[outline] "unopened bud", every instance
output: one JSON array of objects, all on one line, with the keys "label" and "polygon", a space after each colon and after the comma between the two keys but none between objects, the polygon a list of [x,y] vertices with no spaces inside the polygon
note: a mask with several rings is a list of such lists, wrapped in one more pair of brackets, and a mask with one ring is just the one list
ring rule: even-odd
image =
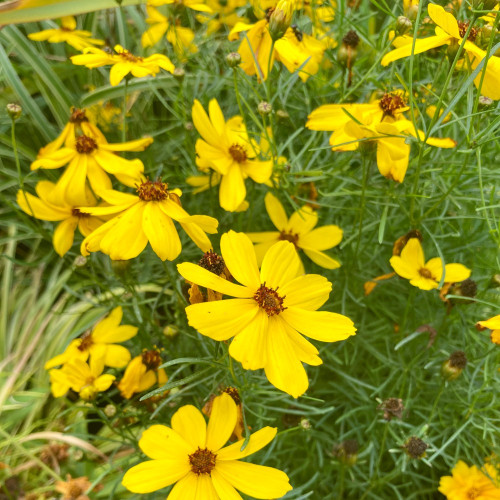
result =
[{"label": "unopened bud", "polygon": [[184,79],[185,75],[185,71],[183,68],[179,67],[177,68],[175,68],[173,72],[173,75],[177,80],[181,81]]},{"label": "unopened bud", "polygon": [[237,66],[241,63],[241,55],[237,52],[230,52],[226,57],[226,61],[229,66],[233,68]]},{"label": "unopened bud", "polygon": [[269,32],[273,41],[275,41],[283,37],[289,27],[290,27],[293,13],[293,3],[289,0],[279,0],[278,4],[271,12],[269,18]]},{"label": "unopened bud", "polygon": [[354,439],[349,439],[351,440],[346,440],[339,444],[334,447],[333,453],[340,461],[346,465],[351,466],[355,466],[357,459],[359,446],[357,441]]},{"label": "unopened bud", "polygon": [[415,20],[417,16],[418,12],[418,0],[410,0],[406,9],[405,10],[405,16],[411,20]]},{"label": "unopened bud", "polygon": [[[462,296],[468,298],[475,298],[477,291],[477,283],[471,279],[467,279],[458,283],[454,283],[450,288],[448,293],[452,295]],[[453,303],[471,303],[474,301],[451,298],[450,301]]]},{"label": "unopened bud", "polygon": [[467,359],[466,354],[462,351],[455,351],[450,355],[449,359],[444,362],[442,366],[442,375],[446,380],[451,381],[457,379],[460,375],[467,364]]},{"label": "unopened bud", "polygon": [[[495,274],[492,278],[490,284],[490,285],[492,288],[496,288],[500,287],[500,274]],[[483,97],[482,95],[480,98],[481,101],[481,97]],[[490,98],[485,98],[488,99]]]},{"label": "unopened bud", "polygon": [[397,18],[396,27],[396,31],[397,35],[401,36],[404,35],[409,32],[412,28],[412,21],[406,17],[404,16],[400,16]]},{"label": "unopened bud", "polygon": [[272,111],[272,105],[269,103],[265,101],[263,101],[258,104],[258,111],[262,116],[266,116],[270,114]]},{"label": "unopened bud", "polygon": [[479,107],[480,109],[484,109],[490,107],[494,102],[492,99],[486,96],[481,95],[479,98]]},{"label": "unopened bud", "polygon": [[420,459],[425,457],[428,446],[424,441],[417,437],[410,437],[403,446],[407,455],[411,458],[416,459]]},{"label": "unopened bud", "polygon": [[81,255],[76,257],[73,263],[75,267],[84,267],[87,263],[87,258],[84,256]]},{"label": "unopened bud", "polygon": [[302,418],[300,422],[300,426],[305,430],[307,431],[311,429],[311,424],[309,420],[305,418]]},{"label": "unopened bud", "polygon": [[290,119],[290,116],[288,112],[280,109],[276,111],[276,116],[279,120],[283,120],[284,121]]},{"label": "unopened bud", "polygon": [[109,404],[105,406],[104,411],[105,415],[110,418],[116,415],[117,410],[115,405]]},{"label": "unopened bud", "polygon": [[163,329],[163,333],[166,337],[171,338],[172,338],[176,337],[179,332],[178,328],[176,326],[172,325],[168,325]]},{"label": "unopened bud", "polygon": [[17,120],[21,115],[22,113],[22,109],[20,105],[14,103],[10,103],[6,105],[6,108],[7,112],[13,121]]}]

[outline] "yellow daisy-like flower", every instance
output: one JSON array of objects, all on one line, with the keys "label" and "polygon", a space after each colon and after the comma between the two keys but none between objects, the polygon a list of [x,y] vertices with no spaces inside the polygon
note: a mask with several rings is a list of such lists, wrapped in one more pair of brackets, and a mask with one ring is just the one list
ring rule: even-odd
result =
[{"label": "yellow daisy-like flower", "polygon": [[157,383],[161,386],[167,382],[168,378],[164,369],[159,367],[162,362],[159,350],[155,349],[144,350],[142,354],[132,359],[128,365],[122,378],[118,385],[118,388],[124,398],[129,399],[136,393],[145,391],[153,386]]},{"label": "yellow daisy-like flower", "polygon": [[[440,282],[443,276],[443,264],[441,258],[437,257],[425,262],[423,250],[419,238],[410,238],[401,252],[400,256],[393,256],[390,260],[390,264],[398,275],[402,277],[410,280],[410,284],[424,290],[430,290],[438,288]],[[471,271],[463,265],[458,263],[453,263],[444,265],[444,283],[455,283],[463,281],[470,277]]]},{"label": "yellow daisy-like flower", "polygon": [[130,352],[126,348],[116,343],[124,342],[134,337],[138,333],[138,328],[131,325],[120,325],[123,315],[123,309],[119,306],[112,310],[110,314],[96,324],[91,332],[88,332],[81,337],[72,341],[63,353],[49,360],[45,365],[45,369],[50,369],[60,365],[68,363],[77,358],[83,361],[87,361],[89,357],[93,357],[102,358],[105,366],[117,368],[122,368],[128,364],[131,358]]},{"label": "yellow daisy-like flower", "polygon": [[[454,44],[461,44],[469,26],[468,22],[458,21],[452,14],[445,11],[443,7],[435,4],[428,4],[428,10],[429,16],[437,26],[435,30],[435,36],[416,40],[413,53],[418,54],[440,46]],[[500,99],[500,57],[493,55],[487,61],[484,79],[480,90],[482,94],[494,100]],[[477,28],[472,28],[464,45],[464,50],[469,57],[472,70],[476,68],[486,56],[486,51],[478,47],[474,42],[478,34]],[[412,55],[413,38],[407,35],[402,37],[404,45],[398,42],[398,48],[385,55],[381,62],[384,67],[394,61]],[[474,81],[477,89],[481,83],[483,71],[480,71]]]},{"label": "yellow daisy-like flower", "polygon": [[491,341],[496,344],[500,345],[500,314],[487,320],[479,321],[476,325],[477,328],[481,330],[486,329],[486,328],[491,330]]},{"label": "yellow daisy-like flower", "polygon": [[271,220],[278,232],[269,232],[247,233],[252,242],[256,243],[255,250],[258,262],[261,263],[265,254],[273,244],[281,240],[291,241],[297,251],[301,249],[316,264],[327,269],[335,269],[341,266],[339,262],[323,252],[339,244],[342,239],[343,232],[337,225],[329,225],[314,229],[319,219],[317,213],[307,205],[295,212],[288,218],[282,204],[273,194],[267,193],[265,199],[266,210]]},{"label": "yellow daisy-like flower", "polygon": [[99,67],[111,65],[110,76],[110,84],[114,86],[118,85],[129,72],[135,77],[144,77],[150,75],[155,76],[162,69],[172,73],[175,68],[172,62],[164,54],[155,54],[145,58],[134,55],[119,45],[114,46],[115,54],[111,54],[106,51],[93,47],[89,47],[84,50],[84,54],[72,56],[71,61],[76,65],[82,65],[91,69]]},{"label": "yellow daisy-like flower", "polygon": [[[412,122],[406,119],[403,114],[408,108],[401,91],[386,93],[381,99],[365,104],[327,104],[316,109],[309,115],[306,127],[312,130],[323,131],[334,131],[329,141],[333,151],[354,151],[358,149],[361,142],[375,142],[377,149],[377,165],[380,173],[387,178],[399,182],[403,181],[408,167],[411,147],[405,142],[408,136],[419,137],[422,141],[425,137],[424,132],[415,128]],[[436,147],[451,148],[456,147],[456,142],[450,138],[438,138],[428,137],[425,143]]]},{"label": "yellow daisy-like flower", "polygon": [[110,190],[101,192],[100,197],[110,205],[105,207],[80,207],[82,212],[94,215],[115,215],[112,219],[101,226],[82,242],[81,251],[84,256],[92,252],[100,251],[110,256],[112,260],[127,260],[137,257],[145,248],[149,240],[154,252],[163,260],[174,260],[181,252],[181,243],[173,221],[177,221],[188,235],[204,253],[213,247],[205,233],[216,234],[218,223],[216,219],[203,215],[190,216],[182,207],[180,201],[181,191],[176,189],[169,190],[168,184],[160,181],[142,180],[137,186],[137,195]]},{"label": "yellow daisy-like flower", "polygon": [[212,99],[209,104],[209,116],[205,111],[199,101],[195,99],[192,111],[193,124],[203,138],[196,141],[197,164],[200,169],[206,171],[209,167],[222,176],[219,192],[219,199],[221,207],[228,211],[237,211],[246,197],[245,179],[249,177],[256,183],[267,183],[272,176],[273,161],[262,161],[255,159],[258,153],[258,146],[249,138],[241,116],[236,116],[226,122],[216,99]]},{"label": "yellow daisy-like flower", "polygon": [[[53,245],[57,254],[62,257],[67,253],[73,244],[74,238],[74,234],[77,228],[84,237],[89,235],[104,222],[102,219],[80,212],[76,206],[66,204],[63,199],[58,203],[54,203],[50,201],[51,197],[56,185],[49,181],[39,181],[36,186],[37,197],[27,192],[18,191],[17,196],[17,203],[24,212],[38,219],[48,221],[60,221],[53,234]],[[87,190],[87,204],[91,205],[95,203],[95,199]]]},{"label": "yellow daisy-like flower", "polygon": [[[144,165],[139,159],[129,160],[118,156],[115,152],[126,151],[144,151],[154,140],[150,137],[117,144],[110,144],[94,125],[92,128],[88,122],[83,121],[79,125],[83,133],[75,136],[68,130],[63,147],[54,150],[54,142],[42,149],[37,158],[31,165],[31,170],[42,168],[47,169],[56,169],[68,164],[63,174],[58,181],[49,198],[51,202],[85,206],[87,202],[87,179],[93,191],[100,196],[101,192],[112,188],[111,181],[107,174],[112,174],[122,183],[128,186],[135,186],[144,171]],[[62,142],[61,135],[56,141]]]},{"label": "yellow daisy-like flower", "polygon": [[65,42],[77,50],[81,51],[88,47],[91,47],[97,45],[104,45],[105,41],[97,39],[92,39],[92,33],[84,30],[77,30],[76,19],[72,16],[67,16],[62,18],[61,19],[61,28],[57,29],[49,29],[34,33],[29,34],[28,38],[35,41],[47,41],[50,43],[58,43]]},{"label": "yellow daisy-like flower", "polygon": [[99,392],[103,392],[109,389],[116,376],[109,374],[103,374],[104,366],[104,359],[93,356],[90,360],[90,365],[78,358],[74,358],[60,369],[50,370],[51,387],[54,397],[62,397],[70,388],[79,394],[82,400],[93,400]]},{"label": "yellow daisy-like flower", "polygon": [[500,488],[495,484],[497,476],[497,470],[492,464],[484,464],[484,472],[474,465],[470,467],[463,461],[459,461],[452,470],[452,476],[447,476],[441,477],[440,482],[439,491],[446,496],[447,500],[500,500]]},{"label": "yellow daisy-like flower", "polygon": [[202,14],[195,16],[200,23],[207,24],[207,36],[215,33],[222,29],[225,26],[233,27],[239,22],[247,23],[249,21],[244,17],[240,17],[235,10],[248,4],[246,0],[207,0],[206,4],[215,15],[211,17]]},{"label": "yellow daisy-like flower", "polygon": [[258,451],[271,442],[276,435],[277,428],[265,427],[251,435],[246,446],[242,451],[243,439],[224,448],[235,427],[237,420],[237,406],[227,393],[215,398],[208,426],[201,412],[192,405],[183,406],[172,416],[171,427],[155,425],[144,431],[139,443],[141,449],[151,460],[139,464],[128,470],[121,483],[129,490],[135,493],[149,493],[176,483],[168,496],[169,500],[187,499],[216,500],[240,499],[239,491],[251,497],[262,499],[271,499],[280,498],[292,489],[287,475],[278,469],[239,461]]},{"label": "yellow daisy-like flower", "polygon": [[228,353],[246,369],[255,370],[263,368],[269,381],[277,388],[297,398],[307,390],[309,383],[302,362],[316,366],[322,363],[316,348],[301,335],[324,342],[331,342],[343,340],[354,334],[356,330],[351,320],[345,316],[331,312],[317,310],[327,301],[332,285],[326,278],[318,275],[300,275],[301,263],[293,244],[287,241],[276,242],[264,256],[260,272],[254,248],[250,239],[244,234],[231,231],[221,237],[221,253],[228,270],[241,285],[230,282],[195,264],[183,263],[178,265],[179,273],[188,281],[210,289],[237,298],[191,305],[186,308],[188,323],[202,334],[218,341],[225,341],[233,337]]},{"label": "yellow daisy-like flower", "polygon": [[164,5],[182,5],[187,8],[198,11],[210,13],[211,11],[210,5],[209,7],[206,1],[192,0],[148,0],[148,4],[156,7]]}]

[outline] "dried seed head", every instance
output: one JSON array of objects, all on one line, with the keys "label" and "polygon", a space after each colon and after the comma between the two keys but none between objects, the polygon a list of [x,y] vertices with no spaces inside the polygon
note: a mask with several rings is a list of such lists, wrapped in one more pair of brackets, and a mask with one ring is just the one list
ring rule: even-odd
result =
[{"label": "dried seed head", "polygon": [[160,365],[162,361],[159,350],[157,349],[153,349],[149,350],[145,350],[141,355],[142,359],[142,363],[146,366],[147,370],[157,370]]},{"label": "dried seed head", "polygon": [[79,124],[89,121],[86,115],[86,113],[85,109],[82,109],[74,107],[71,110],[71,114],[69,120],[70,123]]},{"label": "dried seed head", "polygon": [[349,466],[355,465],[357,458],[359,447],[358,441],[354,439],[350,439],[342,442],[334,447],[333,454],[343,463]]},{"label": "dried seed head", "polygon": [[426,453],[428,446],[424,441],[417,437],[410,437],[403,446],[403,447],[410,458],[416,459],[420,459],[424,457]]},{"label": "dried seed head", "polygon": [[76,138],[75,147],[79,154],[90,154],[98,148],[96,141],[92,138],[85,135],[81,135]]},{"label": "dried seed head", "polygon": [[[473,280],[469,278],[461,282],[453,284],[449,291],[453,295],[459,295],[465,297],[474,298],[477,293],[477,283]],[[474,302],[473,301],[462,301],[468,303]]]},{"label": "dried seed head", "polygon": [[192,454],[188,456],[191,467],[192,472],[198,475],[203,474],[209,474],[215,468],[216,460],[216,455],[206,448],[202,449],[198,447],[197,451]]},{"label": "dried seed head", "polygon": [[343,44],[348,47],[355,48],[357,47],[360,41],[360,39],[358,35],[355,30],[351,30],[343,37],[342,42]]},{"label": "dried seed head", "polygon": [[388,421],[395,417],[401,420],[404,409],[403,400],[398,398],[388,398],[381,403],[377,408],[378,409],[384,411],[383,418]]}]

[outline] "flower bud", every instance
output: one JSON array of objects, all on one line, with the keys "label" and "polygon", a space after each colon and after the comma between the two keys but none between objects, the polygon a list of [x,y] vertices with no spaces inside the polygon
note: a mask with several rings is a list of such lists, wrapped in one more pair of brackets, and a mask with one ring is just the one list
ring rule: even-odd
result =
[{"label": "flower bud", "polygon": [[17,120],[21,115],[22,113],[22,109],[20,105],[14,103],[10,103],[6,105],[6,108],[7,112],[13,121]]},{"label": "flower bud", "polygon": [[241,63],[241,55],[237,52],[230,52],[226,57],[226,61],[229,66],[233,68],[237,66]]},{"label": "flower bud", "polygon": [[412,21],[406,17],[404,16],[400,16],[397,18],[396,27],[396,31],[397,35],[401,36],[404,35],[409,32],[412,28]]},{"label": "flower bud", "polygon": [[111,404],[109,404],[105,406],[104,411],[105,415],[110,418],[116,415],[117,410],[115,405]]},{"label": "flower bud", "polygon": [[[452,284],[448,291],[449,294],[454,295],[460,296],[468,298],[475,298],[477,291],[477,283],[471,279],[467,279],[461,282]],[[473,302],[473,301],[465,299],[466,300],[451,298],[450,300],[453,304],[462,303],[469,304]]]},{"label": "flower bud", "polygon": [[178,328],[174,325],[167,325],[163,330],[163,334],[167,337],[171,339],[172,339],[177,336],[179,332]]},{"label": "flower bud", "polygon": [[417,437],[410,437],[403,446],[407,455],[411,458],[416,459],[420,459],[425,457],[428,446],[424,441]]},{"label": "flower bud", "polygon": [[310,422],[308,419],[304,418],[303,417],[300,421],[300,425],[304,430],[309,431],[311,428],[312,427]]},{"label": "flower bud", "polygon": [[492,99],[486,96],[481,95],[479,98],[479,107],[480,109],[484,109],[490,107],[494,102]]},{"label": "flower bud", "polygon": [[84,267],[87,263],[87,259],[85,256],[79,255],[81,256],[77,256],[74,261],[73,264],[75,267]]},{"label": "flower bud", "polygon": [[454,351],[450,356],[448,360],[443,363],[441,371],[442,375],[446,380],[451,381],[457,379],[467,364],[467,359],[466,354],[462,351]]},{"label": "flower bud", "polygon": [[448,45],[447,52],[447,56],[450,62],[450,65],[454,60],[457,54],[459,49],[459,45],[456,39],[455,39],[451,41],[452,42]]},{"label": "flower bud", "polygon": [[404,409],[403,400],[399,398],[388,398],[381,403],[377,408],[378,409],[384,411],[383,418],[388,421],[395,417],[401,420]]},{"label": "flower bud", "polygon": [[292,1],[288,0],[279,0],[277,5],[271,12],[269,18],[269,32],[273,41],[280,39],[285,33],[290,26],[294,9]]},{"label": "flower bud", "polygon": [[358,452],[359,448],[358,442],[354,439],[349,439],[351,440],[346,440],[339,444],[334,447],[333,454],[344,464],[350,466],[354,466],[357,461]]},{"label": "flower bud", "polygon": [[269,115],[272,111],[272,105],[269,103],[265,101],[263,101],[258,104],[258,111],[261,116],[265,116]]},{"label": "flower bud", "polygon": [[178,67],[176,68],[175,68],[172,74],[177,80],[181,81],[184,79],[185,75],[185,70],[182,68]]}]

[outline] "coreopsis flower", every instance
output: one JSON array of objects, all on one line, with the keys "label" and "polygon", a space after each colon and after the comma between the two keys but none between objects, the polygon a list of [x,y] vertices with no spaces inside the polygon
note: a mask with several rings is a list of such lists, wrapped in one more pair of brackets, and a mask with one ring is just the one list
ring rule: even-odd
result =
[{"label": "coreopsis flower", "polygon": [[73,478],[68,474],[66,477],[66,481],[57,481],[55,484],[55,490],[59,493],[63,494],[62,500],[91,500],[85,493],[91,487],[91,483],[87,477],[83,477]]},{"label": "coreopsis flower", "polygon": [[331,312],[317,310],[327,301],[332,285],[326,278],[318,275],[300,275],[301,263],[293,244],[288,241],[281,241],[273,245],[264,256],[260,273],[254,248],[250,239],[244,234],[231,231],[221,237],[221,252],[226,265],[233,278],[243,284],[232,283],[195,264],[183,263],[178,265],[179,272],[186,280],[236,298],[191,305],[186,308],[188,323],[202,334],[219,341],[226,341],[233,337],[228,353],[243,365],[244,369],[256,370],[263,368],[271,384],[296,398],[307,390],[309,382],[302,362],[316,366],[322,363],[317,349],[301,335],[324,342],[333,342],[345,339],[354,334],[356,330],[351,320],[345,316]]},{"label": "coreopsis flower", "polygon": [[318,25],[318,23],[329,23],[333,21],[335,17],[335,9],[337,5],[335,1],[315,0],[299,0],[295,2],[295,10],[302,10],[311,20],[313,24]]},{"label": "coreopsis flower", "polygon": [[95,104],[90,106],[85,110],[90,120],[103,130],[105,132],[109,132],[113,130],[121,130],[123,127],[123,111],[122,107],[117,106],[111,101],[100,101]]},{"label": "coreopsis flower", "polygon": [[57,29],[49,29],[34,33],[27,34],[29,39],[36,41],[46,41],[50,43],[58,43],[65,42],[77,50],[81,51],[88,47],[91,47],[97,45],[104,45],[105,41],[91,38],[93,33],[85,30],[77,30],[76,19],[72,16],[66,16],[61,18],[61,27]]},{"label": "coreopsis flower", "polygon": [[498,474],[496,468],[490,464],[485,464],[482,471],[474,465],[470,467],[464,462],[460,460],[452,470],[452,476],[445,476],[440,478],[439,492],[446,496],[447,500],[500,500],[500,489],[496,483]]},{"label": "coreopsis flower", "polygon": [[56,169],[68,165],[50,195],[49,200],[54,203],[60,203],[64,202],[71,205],[87,205],[87,179],[93,192],[99,196],[103,190],[110,190],[112,185],[108,174],[112,174],[122,183],[128,186],[135,186],[140,179],[144,169],[143,163],[138,159],[129,160],[119,156],[114,152],[127,151],[144,151],[154,140],[150,137],[111,145],[100,132],[96,133],[97,127],[90,127],[86,121],[80,124],[83,134],[74,136],[69,131],[64,142],[59,149],[54,149],[54,143],[42,149],[37,158],[31,165],[31,170],[42,169]]},{"label": "coreopsis flower", "polygon": [[206,5],[210,8],[213,15],[209,17],[207,14],[200,14],[195,17],[200,22],[207,25],[206,35],[211,35],[217,32],[226,26],[233,28],[238,22],[248,23],[248,21],[245,17],[241,17],[236,11],[237,9],[246,5],[247,4],[246,0],[225,0],[221,1],[217,0],[206,0]]},{"label": "coreopsis flower", "polygon": [[425,262],[423,249],[418,238],[410,238],[401,252],[400,256],[393,256],[390,260],[390,264],[398,275],[402,277],[410,280],[410,284],[424,290],[430,290],[438,288],[442,278],[444,283],[453,283],[460,282],[469,278],[471,272],[468,268],[461,264],[457,263],[445,264],[443,273],[443,263],[440,257],[433,258]]},{"label": "coreopsis flower", "polygon": [[148,15],[146,22],[151,26],[142,34],[141,41],[143,47],[155,46],[165,35],[167,40],[173,47],[176,54],[181,60],[185,59],[188,53],[195,53],[199,50],[193,42],[195,34],[190,28],[183,27],[179,25],[174,21],[173,22],[166,16],[162,14],[159,10],[149,4],[146,8]]},{"label": "coreopsis flower", "polygon": [[115,54],[93,47],[89,47],[84,50],[84,54],[72,56],[71,61],[76,65],[82,65],[91,69],[99,67],[111,65],[110,76],[110,85],[116,86],[130,73],[135,77],[144,77],[148,75],[154,76],[163,69],[173,74],[175,67],[169,58],[162,54],[154,54],[148,57],[135,56],[129,51],[119,45],[114,46]]},{"label": "coreopsis flower", "polygon": [[[413,48],[412,38],[406,35],[407,39],[403,39],[404,43],[383,57],[381,64],[385,66],[399,59],[424,52],[437,47],[454,44],[458,47],[463,41],[469,26],[469,22],[459,21],[450,13],[445,11],[443,7],[432,3],[428,5],[428,14],[437,26],[435,30],[435,36],[416,40]],[[475,85],[478,89],[482,82],[480,90],[483,95],[495,100],[500,99],[500,57],[492,55],[485,64],[484,82],[482,75],[484,71],[480,71],[474,81]],[[471,69],[474,70],[486,56],[486,52],[474,43],[478,34],[478,28],[472,28],[464,45],[464,50],[469,58]]]},{"label": "coreopsis flower", "polygon": [[241,117],[235,116],[226,122],[216,99],[212,99],[209,104],[209,116],[205,111],[199,101],[195,99],[192,111],[193,123],[202,137],[196,141],[197,165],[203,172],[210,168],[222,176],[219,191],[219,199],[221,207],[228,211],[236,211],[245,200],[246,194],[245,180],[248,176],[256,183],[266,183],[271,178],[273,161],[261,161],[255,158],[258,154],[258,147],[249,137]]},{"label": "coreopsis flower", "polygon": [[235,428],[237,417],[236,405],[229,395],[223,394],[214,400],[212,412],[207,426],[201,412],[192,405],[183,406],[172,416],[171,427],[155,424],[143,432],[139,445],[144,454],[151,460],[138,464],[127,471],[122,481],[124,487],[135,493],[147,493],[156,491],[176,483],[168,496],[169,500],[180,499],[236,499],[241,498],[237,490],[248,496],[263,499],[280,498],[292,489],[286,474],[278,469],[239,461],[258,451],[271,442],[276,435],[277,428],[265,427],[251,435],[246,447],[241,451],[244,439],[225,447],[224,446]]},{"label": "coreopsis flower", "polygon": [[108,390],[115,379],[115,376],[110,374],[103,374],[104,366],[104,361],[102,357],[100,358],[94,356],[90,358],[89,364],[78,358],[73,358],[60,369],[54,369],[49,371],[52,384],[52,392],[55,397],[63,396],[70,388],[79,394],[81,399],[88,401],[95,399],[98,393]]},{"label": "coreopsis flower", "polygon": [[78,358],[83,361],[87,361],[89,357],[103,358],[104,365],[116,368],[122,368],[128,364],[131,358],[130,352],[123,346],[117,344],[124,342],[134,337],[138,331],[137,327],[130,325],[120,325],[123,315],[123,311],[120,305],[111,311],[110,314],[98,322],[94,327],[92,331],[86,333],[80,338],[76,339],[71,342],[63,353],[49,360],[45,365],[45,369],[50,369],[69,362],[73,359]]},{"label": "coreopsis flower", "polygon": [[318,221],[318,213],[306,205],[295,212],[288,218],[283,206],[277,198],[269,192],[265,197],[265,204],[267,212],[272,222],[278,231],[247,233],[252,242],[256,243],[255,250],[258,262],[261,263],[265,254],[273,244],[281,240],[286,240],[292,243],[297,251],[302,250],[315,264],[328,269],[337,269],[341,264],[323,251],[338,245],[342,239],[343,232],[337,225],[329,225],[315,228]]},{"label": "coreopsis flower", "polygon": [[149,242],[154,252],[163,260],[174,260],[181,252],[181,243],[173,221],[177,221],[188,235],[201,250],[205,252],[213,248],[206,233],[217,233],[218,220],[205,215],[190,216],[182,207],[180,202],[181,190],[169,188],[168,184],[160,180],[152,181],[143,179],[136,186],[137,195],[110,190],[102,191],[99,196],[110,205],[105,207],[81,207],[80,211],[94,215],[113,215],[113,218],[101,226],[83,241],[81,247],[82,254],[86,256],[93,252],[100,251],[110,256],[111,260],[127,260],[137,257],[145,248]]},{"label": "coreopsis flower", "polygon": [[[404,179],[409,162],[410,146],[405,142],[408,136],[418,137],[422,141],[425,137],[424,132],[415,128],[412,122],[406,119],[402,113],[408,109],[402,92],[396,91],[385,94],[381,99],[367,104],[327,104],[316,109],[309,115],[306,127],[312,130],[325,131],[334,131],[329,141],[333,151],[354,151],[358,149],[361,142],[375,142],[377,149],[377,165],[380,173],[388,178],[401,183]],[[438,138],[428,137],[425,143],[436,147],[451,148],[456,147],[456,142],[450,138]]]},{"label": "coreopsis flower", "polygon": [[491,341],[496,344],[500,345],[500,314],[487,320],[480,321],[475,325],[479,330],[490,329],[491,331]]},{"label": "coreopsis flower", "polygon": [[144,350],[142,354],[132,359],[128,365],[123,376],[118,385],[118,388],[124,398],[129,399],[136,393],[145,391],[156,384],[163,385],[167,382],[168,378],[164,369],[160,367],[162,361],[159,350],[155,348],[150,350]]},{"label": "coreopsis flower", "polygon": [[[56,185],[49,181],[39,181],[35,188],[38,197],[34,196],[28,192],[19,190],[17,194],[17,203],[24,212],[40,220],[59,222],[53,234],[53,245],[56,252],[62,258],[73,245],[74,235],[77,228],[84,237],[89,235],[105,221],[102,219],[80,212],[76,206],[68,204],[62,199],[54,203],[50,201],[51,195]],[[95,205],[96,201],[88,189],[87,192],[87,205]]]},{"label": "coreopsis flower", "polygon": [[173,6],[181,5],[187,8],[198,11],[210,13],[211,9],[209,5],[208,6],[206,1],[194,0],[148,0],[148,4],[156,7],[164,5],[175,5]]}]

